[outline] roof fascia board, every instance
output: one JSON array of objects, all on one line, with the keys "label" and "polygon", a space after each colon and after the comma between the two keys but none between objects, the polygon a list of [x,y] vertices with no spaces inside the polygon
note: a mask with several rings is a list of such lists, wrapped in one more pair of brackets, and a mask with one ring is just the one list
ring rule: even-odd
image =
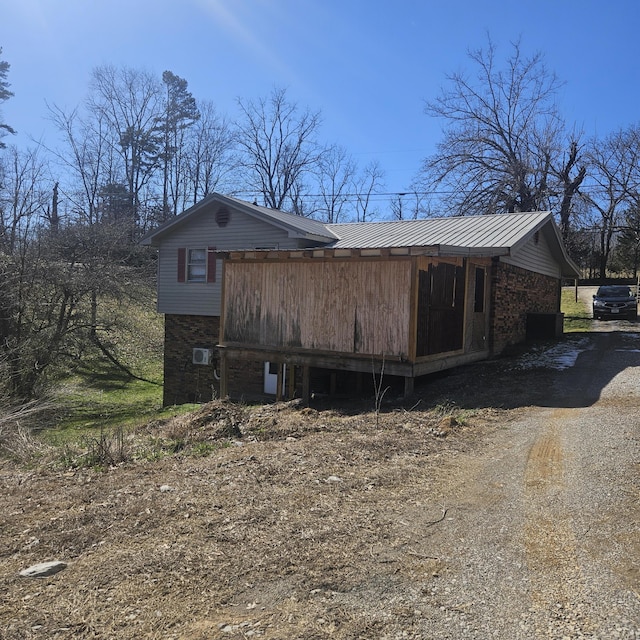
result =
[{"label": "roof fascia board", "polygon": [[580,276],[580,271],[578,267],[569,256],[564,245],[559,229],[551,212],[545,212],[546,216],[537,224],[522,238],[512,246],[511,254],[516,254],[519,249],[537,232],[542,231],[550,242],[550,248],[553,255],[561,264],[563,277],[571,277],[576,278]]},{"label": "roof fascia board", "polygon": [[475,248],[459,246],[440,245],[439,250],[437,255],[442,256],[463,256],[486,257],[501,256],[510,255],[511,252],[509,247],[473,247]]},{"label": "roof fascia board", "polygon": [[175,227],[184,223],[197,214],[204,208],[216,202],[241,211],[250,216],[285,231],[290,238],[299,238],[319,242],[329,242],[336,239],[335,235],[327,229],[327,235],[314,234],[286,223],[256,209],[248,203],[228,197],[214,192],[176,217],[162,224],[155,229],[149,232],[140,240],[140,244],[147,245],[158,245],[158,239]]},{"label": "roof fascia board", "polygon": [[509,249],[504,247],[474,248],[441,245],[431,246],[406,246],[336,249],[329,247],[324,247],[293,249],[272,249],[266,250],[250,249],[241,249],[218,251],[218,255],[229,258],[231,254],[242,254],[243,259],[251,259],[262,260],[267,257],[278,258],[299,258],[328,259],[391,257],[395,258],[424,256],[431,257],[495,257],[511,255]]},{"label": "roof fascia board", "polygon": [[214,193],[204,198],[194,205],[177,216],[169,220],[148,232],[140,239],[139,243],[143,245],[153,245],[158,246],[156,240],[176,226],[180,225],[197,213],[201,209],[214,201],[219,194]]},{"label": "roof fascia board", "polygon": [[250,204],[218,194],[220,199],[230,206],[241,210],[248,215],[281,229],[287,232],[289,238],[299,238],[319,241],[320,242],[329,242],[335,240],[335,235],[327,229],[327,235],[323,236],[309,232],[299,228],[292,224],[290,225],[283,221],[271,216],[267,213],[261,210],[257,210]]}]

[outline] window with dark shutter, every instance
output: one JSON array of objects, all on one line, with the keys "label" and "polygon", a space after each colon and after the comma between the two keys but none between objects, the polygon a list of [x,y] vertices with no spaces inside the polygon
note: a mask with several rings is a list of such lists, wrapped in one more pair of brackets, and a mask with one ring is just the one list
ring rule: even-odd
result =
[{"label": "window with dark shutter", "polygon": [[178,248],[177,280],[181,283],[216,283],[216,247],[208,247],[207,249],[199,248]]},{"label": "window with dark shutter", "polygon": [[216,280],[216,247],[208,247],[207,252],[207,275],[206,279],[207,283],[214,283]]},{"label": "window with dark shutter", "polygon": [[485,269],[477,267],[475,270],[475,282],[474,305],[474,312],[479,313],[484,312],[485,286]]},{"label": "window with dark shutter", "polygon": [[188,249],[187,272],[187,282],[206,282],[207,257],[207,253],[205,249]]}]

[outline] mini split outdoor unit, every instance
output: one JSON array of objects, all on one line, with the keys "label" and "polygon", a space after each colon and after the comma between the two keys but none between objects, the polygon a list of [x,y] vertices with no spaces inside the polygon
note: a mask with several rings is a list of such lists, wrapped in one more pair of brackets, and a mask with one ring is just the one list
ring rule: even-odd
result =
[{"label": "mini split outdoor unit", "polygon": [[212,349],[206,348],[193,348],[193,352],[192,359],[193,364],[203,365],[207,365],[211,364],[212,356]]}]

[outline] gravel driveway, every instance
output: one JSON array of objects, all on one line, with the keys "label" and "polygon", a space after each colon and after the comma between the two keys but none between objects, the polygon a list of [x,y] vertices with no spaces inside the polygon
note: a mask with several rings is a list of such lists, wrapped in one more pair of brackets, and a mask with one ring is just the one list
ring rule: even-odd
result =
[{"label": "gravel driveway", "polygon": [[587,349],[580,354],[574,367],[557,373],[549,387],[545,406],[525,409],[519,419],[492,435],[481,452],[458,458],[453,468],[444,471],[437,484],[437,499],[447,511],[445,520],[429,532],[421,553],[437,558],[442,564],[428,596],[428,611],[423,611],[424,623],[420,638],[640,638],[640,344],[640,334],[630,322],[602,323],[604,331],[590,334]]},{"label": "gravel driveway", "polygon": [[[423,383],[411,408],[392,405],[378,416],[357,406],[352,412],[277,406],[256,407],[241,423],[242,437],[206,456],[145,457],[105,470],[20,467],[0,458],[0,639],[238,640],[251,637],[278,640],[611,639],[640,637],[640,322],[593,322],[593,332],[571,336],[541,351],[532,347],[525,355],[469,366]],[[210,447],[220,411],[229,419],[246,408],[214,403],[193,414],[191,428]],[[49,578],[25,579],[18,572],[36,563],[55,559],[69,562],[65,570]],[[453,404],[460,422],[448,423],[421,405],[441,405]],[[147,425],[154,439],[164,434],[160,425]]]}]

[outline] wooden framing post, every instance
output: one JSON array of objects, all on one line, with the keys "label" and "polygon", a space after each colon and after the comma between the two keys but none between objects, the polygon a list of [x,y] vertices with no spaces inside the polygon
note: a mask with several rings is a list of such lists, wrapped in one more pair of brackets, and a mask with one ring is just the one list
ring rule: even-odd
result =
[{"label": "wooden framing post", "polygon": [[293,399],[295,395],[295,372],[296,368],[295,365],[288,365],[288,378],[287,385],[288,387],[287,396],[289,400]]},{"label": "wooden framing post", "polygon": [[308,406],[310,403],[310,369],[309,365],[304,364],[302,368],[302,399],[304,404]]},{"label": "wooden framing post", "polygon": [[412,376],[405,376],[404,381],[404,398],[408,397],[413,394],[414,390],[414,384],[415,378]]},{"label": "wooden framing post", "polygon": [[278,363],[277,370],[276,398],[276,402],[282,401],[283,397],[283,387],[284,369],[284,365],[282,363]]}]

